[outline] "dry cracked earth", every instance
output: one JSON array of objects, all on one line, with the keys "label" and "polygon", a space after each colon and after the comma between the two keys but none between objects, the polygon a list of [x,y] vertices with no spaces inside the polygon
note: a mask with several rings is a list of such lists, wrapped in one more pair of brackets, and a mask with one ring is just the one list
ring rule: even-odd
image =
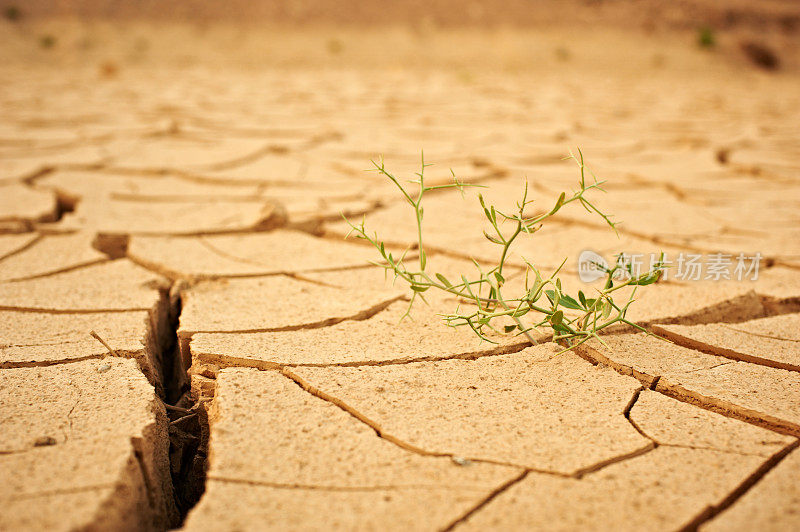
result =
[{"label": "dry cracked earth", "polygon": [[[42,50],[4,29],[18,60],[2,62],[0,151],[0,529],[163,529],[632,530],[797,530],[800,526],[800,171],[798,76],[793,72],[769,73],[695,49],[677,38],[657,45],[627,35],[585,35],[556,52],[557,37],[504,37],[492,56],[478,37],[459,36],[470,61],[447,69],[441,41],[395,34],[337,48],[312,35],[306,62],[265,52],[265,61],[220,62],[211,43],[169,49],[176,30],[152,38],[168,59],[152,56],[98,66],[96,49],[81,61]],[[576,185],[577,168],[561,158],[577,146],[608,187],[596,200],[623,222],[619,237],[579,209],[566,211],[520,247],[511,284],[521,282],[521,254],[548,271],[570,256],[562,276],[566,287],[580,289],[575,260],[579,251],[763,254],[757,280],[662,281],[642,292],[629,317],[671,342],[623,329],[558,357],[553,343],[503,337],[497,346],[443,326],[435,313],[452,310],[458,302],[436,297],[400,322],[409,296],[368,263],[375,251],[346,236],[342,214],[361,219],[398,249],[416,241],[411,213],[390,184],[363,170],[380,153],[391,171],[410,178],[424,148],[430,182],[447,182],[450,167],[461,180],[489,186],[483,192],[501,207],[518,199],[525,175],[540,206]],[[494,251],[480,233],[482,213],[473,195],[431,194],[425,217],[431,267],[446,272],[471,271],[470,258],[491,262]],[[370,51],[396,47],[401,60],[372,61]]]}]

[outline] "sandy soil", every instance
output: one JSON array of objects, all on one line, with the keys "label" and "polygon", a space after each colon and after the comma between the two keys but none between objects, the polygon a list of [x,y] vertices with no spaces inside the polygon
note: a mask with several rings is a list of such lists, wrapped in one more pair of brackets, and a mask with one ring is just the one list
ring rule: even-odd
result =
[{"label": "sandy soil", "polygon": [[[693,25],[621,30],[573,24],[479,30],[428,25],[363,30],[148,22],[29,20],[0,23],[0,344],[0,529],[381,530],[677,530],[797,530],[800,526],[800,335],[800,147],[797,141],[800,99],[796,38],[790,30],[758,35],[781,59],[777,70],[755,64],[742,47],[758,24],[718,32],[716,47],[700,48]],[[340,213],[361,217],[397,248],[415,242],[408,209],[389,184],[364,170],[381,153],[389,169],[411,178],[424,149],[430,180],[448,180],[450,167],[461,179],[487,185],[484,194],[503,207],[514,204],[526,178],[540,206],[575,187],[577,168],[563,157],[578,146],[609,191],[596,200],[623,222],[618,237],[581,210],[566,211],[519,249],[547,271],[569,256],[562,280],[569,290],[581,289],[576,260],[580,251],[713,255],[762,254],[757,280],[670,279],[643,292],[630,317],[671,340],[672,344],[623,330],[557,358],[555,345],[504,337],[494,346],[438,322],[435,313],[453,311],[456,302],[439,297],[400,323],[407,295],[366,263],[375,256],[367,247],[348,239]],[[449,275],[472,268],[468,259],[494,259],[480,232],[482,214],[474,197],[441,192],[431,196],[425,211],[430,264]],[[511,258],[509,286],[520,285],[522,260]]]}]

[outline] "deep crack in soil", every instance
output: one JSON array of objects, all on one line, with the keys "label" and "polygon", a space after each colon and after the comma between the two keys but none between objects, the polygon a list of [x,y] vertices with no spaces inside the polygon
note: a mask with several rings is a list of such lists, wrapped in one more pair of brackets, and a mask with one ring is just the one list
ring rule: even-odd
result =
[{"label": "deep crack in soil", "polygon": [[705,523],[709,521],[733,505],[764,477],[768,473],[778,465],[783,459],[800,446],[800,440],[795,440],[777,452],[763,463],[737,486],[733,491],[728,494],[718,503],[705,508],[688,523],[679,529],[679,532],[695,532]]},{"label": "deep crack in soil", "polygon": [[207,414],[200,404],[192,399],[187,371],[181,358],[177,332],[182,305],[178,290],[170,290],[169,336],[162,352],[162,371],[164,401],[169,421],[169,459],[174,501],[179,513],[179,521],[173,524],[173,528],[179,528],[189,512],[199,500],[205,490],[205,482],[209,432]]}]

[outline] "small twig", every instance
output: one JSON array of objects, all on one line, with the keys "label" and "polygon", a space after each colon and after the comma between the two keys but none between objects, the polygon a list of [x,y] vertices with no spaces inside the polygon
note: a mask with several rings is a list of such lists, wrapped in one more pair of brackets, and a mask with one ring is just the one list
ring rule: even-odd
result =
[{"label": "small twig", "polygon": [[186,414],[190,414],[193,413],[193,410],[180,407],[171,405],[164,403],[164,407],[168,410]]},{"label": "small twig", "polygon": [[197,412],[193,412],[174,420],[169,423],[171,425],[176,425],[183,421],[197,416]]},{"label": "small twig", "polygon": [[108,343],[103,339],[92,329],[89,334],[103,345],[108,351],[111,356],[119,357],[119,355],[116,351],[112,349]]}]

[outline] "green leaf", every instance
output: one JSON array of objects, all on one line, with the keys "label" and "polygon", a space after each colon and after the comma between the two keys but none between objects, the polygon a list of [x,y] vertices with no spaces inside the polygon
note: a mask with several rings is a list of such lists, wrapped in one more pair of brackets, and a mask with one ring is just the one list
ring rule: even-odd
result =
[{"label": "green leaf", "polygon": [[602,314],[602,318],[605,319],[609,317],[613,307],[612,306],[610,301],[604,299],[603,303]]},{"label": "green leaf", "polygon": [[490,235],[484,230],[483,235],[490,241],[494,243],[499,245],[503,245],[503,243],[498,239],[497,238]]},{"label": "green leaf", "polygon": [[559,299],[560,305],[571,309],[580,310],[583,308],[575,299],[570,296],[565,294],[561,294]]},{"label": "green leaf", "polygon": [[436,273],[435,275],[438,280],[448,288],[452,287],[452,285],[446,277],[440,273]]},{"label": "green leaf", "polygon": [[591,298],[586,300],[585,304],[585,308],[588,310],[593,310],[594,307],[597,301],[597,299]]},{"label": "green leaf", "polygon": [[493,221],[493,218],[491,213],[487,207],[486,207],[484,199],[481,193],[480,195],[479,193],[478,197],[480,204],[484,211],[486,217],[489,221]]},{"label": "green leaf", "polygon": [[504,331],[505,333],[509,333],[513,331],[517,328],[517,325],[508,325],[504,326]]},{"label": "green leaf", "polygon": [[532,289],[528,291],[528,292],[524,297],[523,299],[531,304],[535,303],[541,296],[541,292],[540,294],[536,289]]},{"label": "green leaf", "polygon": [[561,324],[554,324],[553,323],[552,328],[556,331],[568,334],[570,334],[571,336],[572,332],[565,325]]},{"label": "green leaf", "polygon": [[502,286],[505,282],[505,280],[503,276],[498,272],[494,272],[494,275],[497,281],[498,285],[498,286]]},{"label": "green leaf", "polygon": [[561,325],[563,321],[563,312],[559,310],[558,309],[550,318],[550,323],[555,326],[557,325]]},{"label": "green leaf", "polygon": [[555,214],[564,204],[565,200],[565,194],[566,193],[562,192],[559,197],[555,205],[551,211],[551,214]]},{"label": "green leaf", "polygon": [[421,266],[421,268],[424,272],[427,262],[427,258],[426,254],[424,250],[422,250],[420,256]]},{"label": "green leaf", "polygon": [[652,284],[656,282],[659,279],[661,271],[655,270],[650,272],[649,272],[630,282],[629,284],[633,285],[644,286]]},{"label": "green leaf", "polygon": [[538,290],[542,287],[543,282],[537,270],[536,273],[535,271],[536,277],[534,281],[532,286],[528,292],[527,296],[526,296],[529,300],[534,298],[537,294]]},{"label": "green leaf", "polygon": [[585,307],[586,307],[586,300],[585,296],[583,292],[579,290],[578,295],[580,303]]},{"label": "green leaf", "polygon": [[419,293],[424,292],[428,290],[429,286],[413,285],[409,287],[414,291]]}]

